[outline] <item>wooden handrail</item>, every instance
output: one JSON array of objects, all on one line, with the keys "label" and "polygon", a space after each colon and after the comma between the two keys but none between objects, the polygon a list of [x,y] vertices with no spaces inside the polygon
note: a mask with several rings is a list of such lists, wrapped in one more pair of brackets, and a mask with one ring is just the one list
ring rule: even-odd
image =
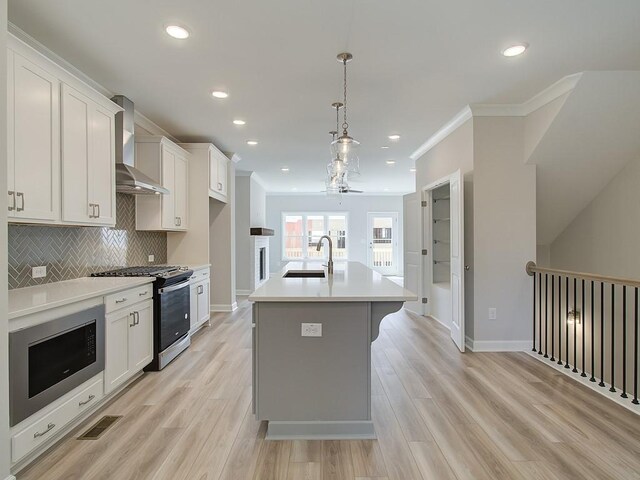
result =
[{"label": "wooden handrail", "polygon": [[554,274],[559,275],[579,278],[582,279],[613,284],[625,285],[633,287],[640,287],[640,280],[635,280],[623,278],[578,272],[540,267],[536,266],[535,262],[531,261],[527,263],[526,268],[525,268],[528,275],[532,276],[536,273]]}]

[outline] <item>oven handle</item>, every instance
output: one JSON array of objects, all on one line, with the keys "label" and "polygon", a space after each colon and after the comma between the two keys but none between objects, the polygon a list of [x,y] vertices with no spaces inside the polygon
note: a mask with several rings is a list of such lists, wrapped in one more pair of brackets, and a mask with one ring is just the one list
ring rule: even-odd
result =
[{"label": "oven handle", "polygon": [[161,294],[167,293],[181,289],[189,286],[189,279],[187,279],[187,280],[177,284],[164,288],[158,290],[158,293]]}]

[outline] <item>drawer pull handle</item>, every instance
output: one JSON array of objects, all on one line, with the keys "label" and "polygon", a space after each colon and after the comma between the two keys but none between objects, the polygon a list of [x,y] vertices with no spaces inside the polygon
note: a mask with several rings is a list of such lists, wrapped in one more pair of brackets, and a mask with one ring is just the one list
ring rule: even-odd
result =
[{"label": "drawer pull handle", "polygon": [[140,297],[145,296],[150,292],[146,291],[145,292],[139,293],[139,295]]},{"label": "drawer pull handle", "polygon": [[43,436],[53,429],[56,425],[53,423],[49,423],[46,430],[42,432],[38,432],[34,433],[34,438],[37,438]]},{"label": "drawer pull handle", "polygon": [[77,405],[82,406],[83,406],[91,402],[95,397],[95,395],[91,394],[86,401],[82,401]]},{"label": "drawer pull handle", "polygon": [[117,300],[115,302],[116,304],[123,303],[127,301],[127,298],[125,297],[121,298],[123,299]]}]

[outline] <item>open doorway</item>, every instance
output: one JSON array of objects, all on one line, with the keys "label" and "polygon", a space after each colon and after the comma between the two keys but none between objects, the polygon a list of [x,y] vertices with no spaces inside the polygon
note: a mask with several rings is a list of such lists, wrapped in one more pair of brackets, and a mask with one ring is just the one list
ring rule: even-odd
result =
[{"label": "open doorway", "polygon": [[373,269],[384,275],[397,275],[399,270],[398,265],[398,240],[399,236],[398,227],[398,212],[387,212],[385,213],[368,213],[368,226],[367,230],[368,242],[368,266]]},{"label": "open doorway", "polygon": [[[453,174],[443,178],[425,187],[420,194],[421,213],[419,222],[413,227],[405,222],[405,236],[410,235],[416,239],[421,238],[420,262],[416,254],[412,265],[405,265],[405,270],[420,270],[417,286],[422,303],[423,314],[431,316],[450,329],[452,340],[462,352],[465,346],[464,307],[464,206],[462,175],[460,170]],[[405,205],[410,205],[413,197],[408,197]],[[405,252],[405,262],[412,257]]]}]

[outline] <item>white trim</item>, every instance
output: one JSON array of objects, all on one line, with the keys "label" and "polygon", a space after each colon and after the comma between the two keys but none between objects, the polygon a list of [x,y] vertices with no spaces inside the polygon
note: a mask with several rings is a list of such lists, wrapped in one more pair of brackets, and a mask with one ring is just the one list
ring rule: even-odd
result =
[{"label": "white trim", "polygon": [[527,351],[531,345],[531,340],[524,340],[508,341],[502,340],[476,341],[467,336],[465,342],[468,348],[474,352],[512,352]]},{"label": "white trim", "polygon": [[[624,399],[620,397],[620,389],[616,387],[617,392],[610,392],[609,390],[610,384],[605,383],[605,387],[600,387],[598,382],[591,382],[588,377],[582,377],[571,372],[571,369],[566,369],[563,365],[559,365],[555,362],[552,362],[528,348],[525,352],[530,356],[562,373],[567,377],[588,387],[592,390],[624,407],[634,413],[640,415],[640,406],[631,403],[631,397]],[[529,348],[531,344],[529,341]]]},{"label": "white trim", "polygon": [[446,329],[450,332],[451,331],[450,326],[446,324],[442,321],[433,315],[430,314],[425,316],[434,320],[440,324]]},{"label": "white trim", "polygon": [[472,118],[472,111],[469,105],[467,105],[450,120],[447,122],[424,143],[410,155],[410,159],[415,161],[443,140],[467,121]]},{"label": "white trim", "polygon": [[248,296],[253,292],[249,290],[237,289],[236,289],[236,295],[239,296]]},{"label": "white trim", "polygon": [[210,307],[210,312],[231,312],[235,311],[238,307],[237,302],[232,303],[234,304],[211,304]]},{"label": "white trim", "polygon": [[472,104],[466,106],[451,119],[447,122],[424,143],[409,156],[415,161],[426,153],[466,122],[469,118],[476,117],[509,116],[522,117],[526,116],[563,95],[573,90],[579,82],[584,73],[580,72],[562,78],[523,103],[519,104]]}]

